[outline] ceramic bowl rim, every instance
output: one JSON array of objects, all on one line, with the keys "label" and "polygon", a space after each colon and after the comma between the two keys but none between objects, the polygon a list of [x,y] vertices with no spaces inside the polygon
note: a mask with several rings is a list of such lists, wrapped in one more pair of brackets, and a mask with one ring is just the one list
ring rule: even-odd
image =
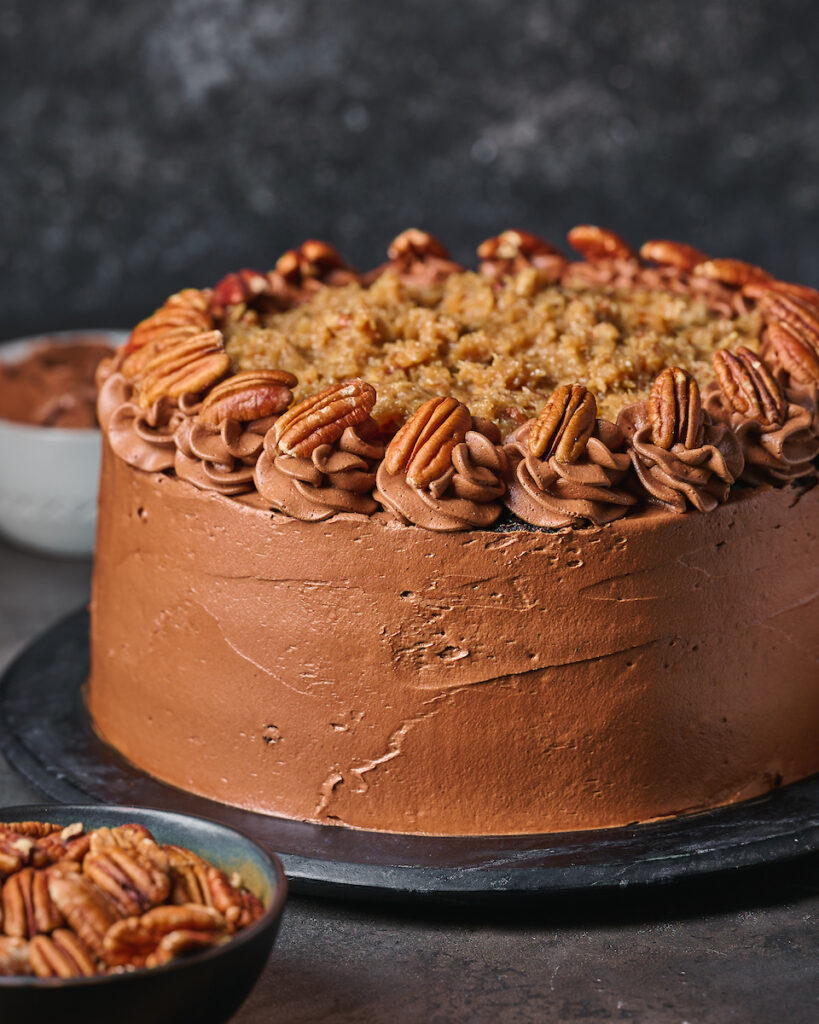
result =
[{"label": "ceramic bowl rim", "polygon": [[132,821],[139,821],[139,815],[147,811],[184,822],[191,820],[216,826],[238,837],[255,849],[273,883],[272,897],[262,916],[250,926],[239,931],[226,942],[197,953],[189,958],[181,958],[160,966],[91,977],[45,979],[28,976],[0,976],[0,988],[62,989],[103,985],[114,985],[133,978],[159,976],[181,971],[216,960],[230,950],[235,950],[248,943],[282,917],[287,895],[287,880],[280,859],[240,830],[213,819],[187,813],[143,806],[104,804],[49,804],[45,803],[0,807],[0,814],[5,821],[32,820],[23,814],[34,811],[39,814],[92,813],[115,811],[129,815],[133,812]]}]

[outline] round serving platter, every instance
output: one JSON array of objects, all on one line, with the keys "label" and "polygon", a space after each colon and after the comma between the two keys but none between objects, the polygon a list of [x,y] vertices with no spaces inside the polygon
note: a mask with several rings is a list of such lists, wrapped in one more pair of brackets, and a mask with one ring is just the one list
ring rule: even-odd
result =
[{"label": "round serving platter", "polygon": [[88,615],[84,609],[67,616],[38,638],[10,665],[0,681],[0,742],[10,763],[48,797],[67,803],[99,802],[138,805],[196,814],[238,828],[280,856],[293,891],[355,897],[413,899],[425,897],[469,902],[513,895],[556,894],[668,882],[740,867],[750,867],[819,850],[819,775],[783,788],[767,796],[710,812],[683,816],[660,822],[594,831],[520,836],[474,837],[411,836],[292,821],[216,803],[159,782],[128,763],[94,734],[82,694],[89,664]]}]

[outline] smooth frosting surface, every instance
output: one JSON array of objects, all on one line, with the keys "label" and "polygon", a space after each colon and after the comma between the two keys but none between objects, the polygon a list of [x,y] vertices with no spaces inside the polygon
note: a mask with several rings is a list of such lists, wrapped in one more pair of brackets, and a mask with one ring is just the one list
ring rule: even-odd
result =
[{"label": "smooth frosting surface", "polygon": [[458,834],[528,833],[611,826],[694,810],[752,796],[819,770],[819,538],[819,488],[741,489],[707,515],[659,510],[584,529],[432,532],[389,517],[336,514],[328,521],[302,522],[165,475],[134,470],[105,447],[92,611],[91,711],[100,733],[134,763],[172,784],[222,801],[294,818],[394,831]]}]

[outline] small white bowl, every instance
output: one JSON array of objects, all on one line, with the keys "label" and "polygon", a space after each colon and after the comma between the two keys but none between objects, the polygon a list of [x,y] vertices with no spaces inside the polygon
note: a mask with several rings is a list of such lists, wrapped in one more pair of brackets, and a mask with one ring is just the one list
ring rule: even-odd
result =
[{"label": "small white bowl", "polygon": [[[101,447],[100,429],[73,429],[22,424],[0,419],[0,533],[18,544],[51,555],[74,557],[87,556],[93,552]],[[122,330],[74,330],[0,343],[0,362],[15,362],[27,355],[31,349],[43,344],[66,343],[82,338],[121,345],[128,335]]]}]

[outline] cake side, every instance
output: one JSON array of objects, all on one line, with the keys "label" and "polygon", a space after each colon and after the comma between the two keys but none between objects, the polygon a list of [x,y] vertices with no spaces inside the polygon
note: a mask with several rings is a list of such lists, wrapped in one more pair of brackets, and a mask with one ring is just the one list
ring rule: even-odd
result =
[{"label": "cake side", "polygon": [[819,686],[819,488],[744,490],[711,514],[650,513],[587,530],[437,533],[395,523],[386,516],[339,516],[328,523],[305,523],[196,489],[184,481],[136,470],[105,452],[97,565],[94,578],[90,711],[103,737],[141,768],[170,783],[224,802],[294,818],[394,831],[458,834],[531,833],[612,826],[724,804],[819,771]]}]

